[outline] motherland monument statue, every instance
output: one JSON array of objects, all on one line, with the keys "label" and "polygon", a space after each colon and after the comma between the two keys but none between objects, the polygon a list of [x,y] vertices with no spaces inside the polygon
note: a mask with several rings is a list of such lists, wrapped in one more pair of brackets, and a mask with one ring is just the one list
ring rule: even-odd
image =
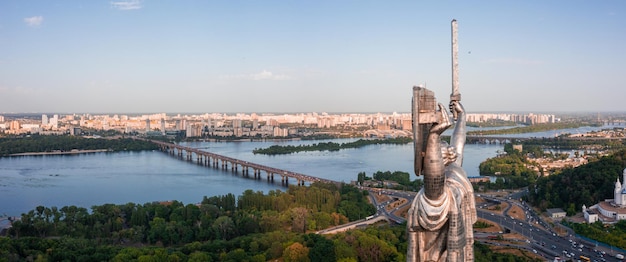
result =
[{"label": "motherland monument statue", "polygon": [[[417,176],[423,175],[424,185],[413,201],[407,215],[407,231],[408,238],[407,261],[474,261],[473,248],[473,225],[477,219],[472,185],[462,167],[463,159],[463,153],[466,137],[466,113],[460,102],[461,98],[458,86],[458,67],[457,58],[458,50],[456,37],[457,31],[456,20],[452,20],[452,92],[449,105],[452,116],[449,115],[445,106],[437,102],[433,92],[421,86],[413,87],[413,99],[412,104],[414,143],[414,169]],[[440,135],[454,123],[455,127],[450,139],[449,145],[441,140]]]}]

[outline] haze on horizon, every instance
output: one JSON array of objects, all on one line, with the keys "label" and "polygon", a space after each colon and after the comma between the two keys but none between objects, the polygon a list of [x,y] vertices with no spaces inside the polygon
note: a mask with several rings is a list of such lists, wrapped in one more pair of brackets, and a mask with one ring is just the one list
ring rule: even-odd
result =
[{"label": "haze on horizon", "polygon": [[466,110],[473,112],[605,112],[626,111],[626,87],[622,78],[626,73],[624,47],[626,43],[626,2],[613,0],[599,2],[583,1],[488,1],[476,3],[450,1],[421,3],[413,1],[382,2],[374,1],[249,1],[25,1],[9,0],[0,2],[0,112],[271,112],[409,112],[413,85],[422,84],[435,92],[439,102],[447,103],[451,87],[450,56],[450,21],[457,18],[459,25],[460,90]]}]

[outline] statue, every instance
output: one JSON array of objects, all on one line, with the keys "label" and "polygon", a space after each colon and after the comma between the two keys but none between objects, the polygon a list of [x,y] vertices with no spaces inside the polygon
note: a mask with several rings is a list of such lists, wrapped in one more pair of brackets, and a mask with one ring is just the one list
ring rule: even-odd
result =
[{"label": "statue", "polygon": [[466,119],[465,110],[459,101],[458,87],[452,97],[458,97],[458,100],[451,100],[449,107],[456,119],[454,131],[448,145],[440,139],[441,134],[452,125],[451,118],[442,104],[437,105],[433,94],[430,90],[420,87],[414,87],[413,112],[413,120],[415,151],[415,171],[417,176],[424,174],[424,186],[418,193],[412,203],[407,216],[408,244],[407,261],[473,261],[473,225],[477,218],[473,193],[473,189],[462,166],[463,158],[463,151],[466,137]]}]

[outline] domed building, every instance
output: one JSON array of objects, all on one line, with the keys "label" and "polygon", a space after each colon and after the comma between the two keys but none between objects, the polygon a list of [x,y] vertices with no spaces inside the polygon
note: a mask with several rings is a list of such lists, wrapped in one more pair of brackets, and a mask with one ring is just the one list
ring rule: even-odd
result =
[{"label": "domed building", "polygon": [[624,184],[620,183],[619,176],[615,183],[614,194],[614,198],[605,200],[605,201],[598,203],[588,208],[584,204],[582,208],[585,219],[589,224],[599,220],[605,223],[614,223],[620,220],[626,220],[626,168],[623,171],[623,180]]}]

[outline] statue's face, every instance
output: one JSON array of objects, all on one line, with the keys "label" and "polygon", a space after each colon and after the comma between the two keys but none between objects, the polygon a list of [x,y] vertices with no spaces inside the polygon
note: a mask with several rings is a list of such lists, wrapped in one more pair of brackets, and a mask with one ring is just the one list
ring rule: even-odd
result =
[{"label": "statue's face", "polygon": [[446,166],[456,161],[457,157],[456,151],[455,147],[451,146],[443,146],[442,149],[442,156],[444,163],[445,167]]}]

